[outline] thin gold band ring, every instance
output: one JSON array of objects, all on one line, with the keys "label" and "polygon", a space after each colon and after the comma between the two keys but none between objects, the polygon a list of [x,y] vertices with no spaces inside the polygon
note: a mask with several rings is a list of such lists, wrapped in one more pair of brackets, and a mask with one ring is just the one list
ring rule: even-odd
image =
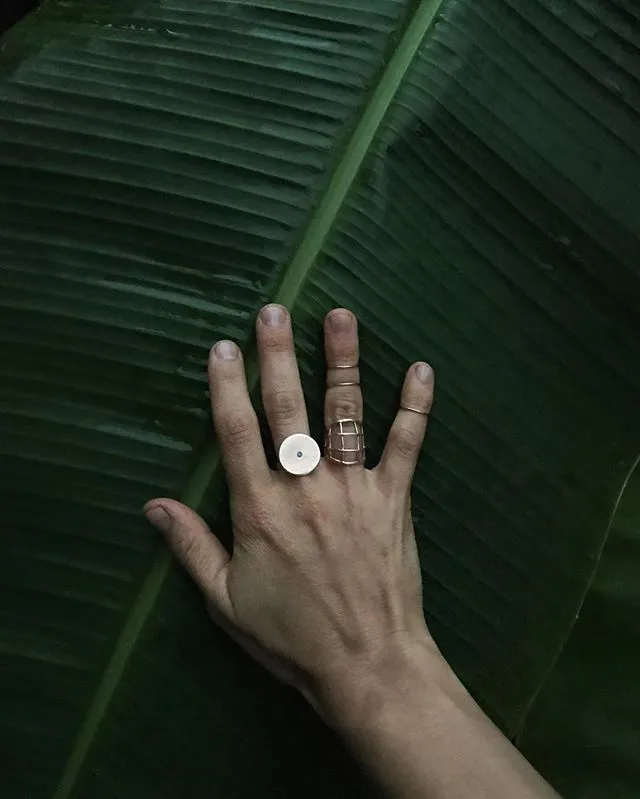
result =
[{"label": "thin gold band ring", "polygon": [[401,404],[400,407],[401,409],[419,414],[425,416],[429,416],[429,412],[422,410],[418,408],[403,404]]}]

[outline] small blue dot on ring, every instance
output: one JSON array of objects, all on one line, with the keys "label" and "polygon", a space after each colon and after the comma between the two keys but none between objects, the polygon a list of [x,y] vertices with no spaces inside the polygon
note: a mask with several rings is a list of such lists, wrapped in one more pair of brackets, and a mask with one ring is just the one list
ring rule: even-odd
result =
[{"label": "small blue dot on ring", "polygon": [[298,458],[299,458],[303,457],[303,453],[300,451],[299,450],[296,454]]}]

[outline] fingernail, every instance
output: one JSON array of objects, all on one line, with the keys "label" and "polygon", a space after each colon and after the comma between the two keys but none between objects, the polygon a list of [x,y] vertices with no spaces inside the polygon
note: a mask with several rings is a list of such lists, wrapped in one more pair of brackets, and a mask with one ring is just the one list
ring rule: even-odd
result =
[{"label": "fingernail", "polygon": [[155,505],[145,510],[145,515],[149,521],[163,532],[167,532],[169,529],[172,521],[171,517],[163,507],[159,505]]},{"label": "fingernail", "polygon": [[222,360],[226,360],[228,361],[237,359],[238,355],[238,349],[234,342],[224,340],[217,343],[214,350],[217,357]]},{"label": "fingernail", "polygon": [[415,371],[418,378],[421,382],[425,383],[429,382],[431,375],[432,370],[426,363],[420,363],[415,366]]},{"label": "fingernail", "polygon": [[274,304],[263,307],[260,315],[262,320],[265,325],[274,327],[281,325],[285,322],[286,316],[284,309],[278,305]]},{"label": "fingernail", "polygon": [[329,314],[328,319],[330,328],[333,332],[338,333],[350,332],[353,328],[354,320],[353,314],[345,310],[339,310]]}]

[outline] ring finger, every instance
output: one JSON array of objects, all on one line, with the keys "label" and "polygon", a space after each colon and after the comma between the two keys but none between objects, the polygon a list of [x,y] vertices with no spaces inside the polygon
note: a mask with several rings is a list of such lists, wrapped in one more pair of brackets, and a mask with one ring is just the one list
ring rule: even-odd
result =
[{"label": "ring finger", "polygon": [[261,310],[256,326],[260,367],[260,375],[263,404],[275,446],[277,452],[285,438],[295,433],[309,433],[307,413],[294,348],[293,336],[290,316],[284,307],[279,305],[267,305]]},{"label": "ring finger", "polygon": [[[325,426],[327,430],[335,423],[342,420],[354,420],[361,423],[363,418],[363,403],[358,366],[359,352],[357,321],[355,315],[346,309],[335,309],[326,316],[324,326],[327,369],[327,387],[325,397]],[[355,449],[357,444],[354,425],[342,439],[341,449]],[[359,462],[358,453],[346,453],[340,456],[344,462],[354,464]]]}]

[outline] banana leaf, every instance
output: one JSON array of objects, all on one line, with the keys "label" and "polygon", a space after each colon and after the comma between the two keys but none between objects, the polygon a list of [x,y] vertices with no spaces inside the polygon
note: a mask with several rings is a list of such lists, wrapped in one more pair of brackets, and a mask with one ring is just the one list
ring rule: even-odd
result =
[{"label": "banana leaf", "polygon": [[546,777],[554,783],[565,799],[635,799],[640,793],[640,735],[637,728],[640,715],[640,689],[638,685],[638,653],[640,649],[640,580],[640,469],[636,469],[623,495],[595,577],[584,604],[579,618],[561,655],[530,712],[519,740],[524,752]]},{"label": "banana leaf", "polygon": [[140,515],[145,499],[171,494],[198,508],[230,544],[224,476],[210,424],[204,375],[208,347],[221,336],[237,339],[248,357],[251,387],[257,386],[253,319],[264,301],[284,302],[292,311],[309,409],[319,435],[322,399],[321,315],[342,304],[360,315],[368,447],[374,464],[396,407],[401,376],[410,360],[426,358],[438,372],[438,397],[425,453],[416,476],[413,507],[420,545],[428,622],[441,648],[478,700],[507,733],[516,731],[566,639],[600,556],[615,498],[638,448],[639,169],[638,11],[630,0],[253,0],[49,0],[5,36],[0,51],[0,444],[4,522],[0,539],[0,742],[3,797],[203,797],[370,795],[369,788],[335,741],[297,697],[264,674],[212,627],[194,591]]}]

